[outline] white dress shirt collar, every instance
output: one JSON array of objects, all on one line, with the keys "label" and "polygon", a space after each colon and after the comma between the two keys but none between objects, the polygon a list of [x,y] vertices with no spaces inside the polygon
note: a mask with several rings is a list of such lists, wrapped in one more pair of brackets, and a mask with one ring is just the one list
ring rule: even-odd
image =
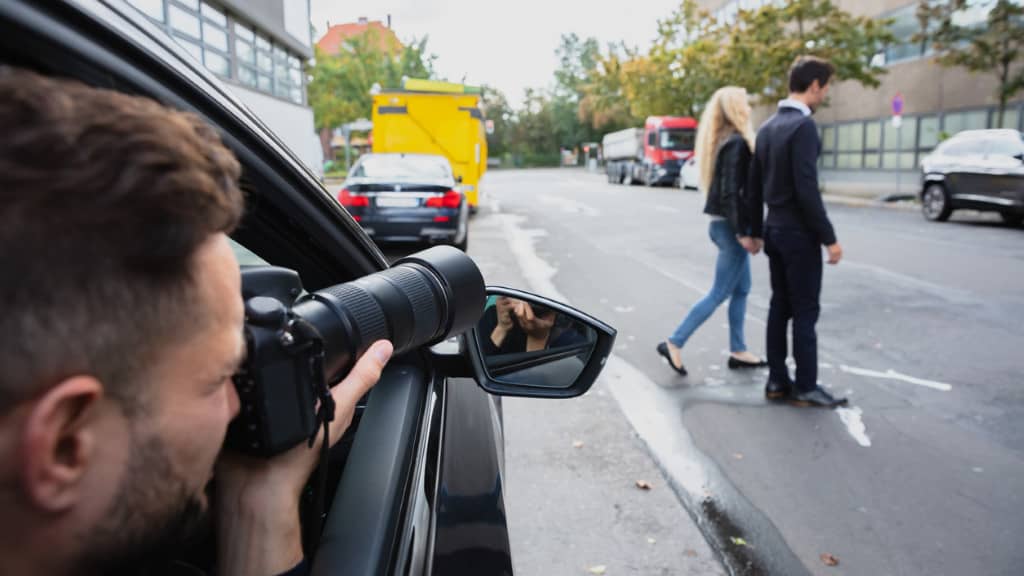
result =
[{"label": "white dress shirt collar", "polygon": [[780,108],[785,107],[797,109],[805,116],[810,116],[812,113],[811,109],[804,103],[793,99],[787,98],[779,101],[778,106]]}]

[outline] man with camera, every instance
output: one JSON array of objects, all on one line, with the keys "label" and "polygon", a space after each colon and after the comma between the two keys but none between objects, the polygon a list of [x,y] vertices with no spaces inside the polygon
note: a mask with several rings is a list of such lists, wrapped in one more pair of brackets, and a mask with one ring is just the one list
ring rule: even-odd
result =
[{"label": "man with camera", "polygon": [[[5,304],[0,351],[0,574],[138,574],[168,562],[215,518],[218,575],[269,575],[304,569],[298,499],[321,453],[303,443],[268,460],[220,451],[227,427],[240,408],[232,376],[246,355],[239,268],[227,236],[244,213],[238,163],[213,129],[193,115],[164,108],[155,102],[9,68],[0,68],[0,263],[0,301]],[[344,380],[330,391],[336,406],[329,442],[337,441],[351,421],[356,401],[376,383],[393,350],[390,342],[378,341],[361,357]],[[211,503],[207,488],[216,468],[216,495]]]}]

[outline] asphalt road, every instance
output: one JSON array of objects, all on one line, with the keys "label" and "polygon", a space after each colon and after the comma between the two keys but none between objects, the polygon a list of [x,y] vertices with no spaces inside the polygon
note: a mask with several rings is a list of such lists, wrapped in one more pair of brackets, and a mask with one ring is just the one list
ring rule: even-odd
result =
[{"label": "asphalt road", "polygon": [[[767,404],[763,398],[763,373],[733,372],[725,367],[728,339],[724,306],[688,343],[683,356],[691,375],[678,378],[653,351],[656,343],[664,339],[711,283],[715,255],[698,193],[666,188],[622,187],[605,183],[603,177],[575,170],[491,171],[486,180],[484,205],[471,226],[470,252],[485,268],[488,280],[505,278],[566,301],[613,324],[619,331],[615,354],[596,389],[614,401],[640,439],[631,444],[620,439],[614,449],[629,452],[646,445],[674,492],[734,574],[969,575],[1021,575],[1024,558],[1024,388],[1024,229],[1005,228],[993,216],[956,214],[949,224],[926,223],[917,212],[828,205],[846,257],[840,265],[826,268],[818,335],[822,385],[851,399],[849,410],[829,411]],[[747,339],[752,351],[763,354],[768,298],[767,259],[753,259],[753,287],[748,306]],[[557,470],[573,466],[566,451],[532,467],[534,501],[566,478]],[[549,529],[571,543],[592,528],[549,515]],[[506,408],[509,450],[534,427],[523,428]],[[576,430],[594,429],[594,441],[605,442],[599,410],[590,422],[575,422]],[[662,525],[678,513],[680,525],[691,521],[681,510],[666,506],[654,521]],[[615,573],[677,573],[637,563]],[[517,500],[510,495],[509,514],[515,522]],[[838,558],[838,566],[826,566],[822,553]]]}]

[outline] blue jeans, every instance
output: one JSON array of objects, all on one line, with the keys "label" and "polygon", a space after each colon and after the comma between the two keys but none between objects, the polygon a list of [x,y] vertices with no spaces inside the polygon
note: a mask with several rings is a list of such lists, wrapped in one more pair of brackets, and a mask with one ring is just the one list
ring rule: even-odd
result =
[{"label": "blue jeans", "polygon": [[747,350],[744,337],[744,321],[747,297],[751,287],[751,279],[749,255],[739,243],[731,226],[727,221],[715,219],[709,224],[709,236],[719,250],[716,265],[714,281],[710,292],[694,305],[669,339],[673,345],[682,348],[696,329],[703,324],[726,299],[730,300],[728,313],[730,332],[730,351],[735,352],[743,352]]}]

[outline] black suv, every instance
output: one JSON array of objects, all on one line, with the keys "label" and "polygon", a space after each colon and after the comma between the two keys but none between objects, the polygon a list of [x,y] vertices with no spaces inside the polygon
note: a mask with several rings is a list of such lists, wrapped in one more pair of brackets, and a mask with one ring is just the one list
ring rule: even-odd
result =
[{"label": "black suv", "polygon": [[[504,463],[500,395],[565,398],[583,394],[596,379],[613,345],[615,330],[564,305],[510,289],[488,288],[484,328],[394,358],[374,390],[361,402],[349,432],[330,455],[328,509],[325,528],[307,552],[315,554],[313,574],[379,575],[402,574],[472,575],[513,573],[502,489]],[[174,41],[124,2],[88,0],[70,2],[6,0],[0,3],[0,65],[23,67],[161,101],[165,105],[198,113],[217,129],[243,165],[242,186],[248,197],[245,221],[233,238],[244,271],[266,264],[296,270],[304,288],[311,292],[354,280],[389,268],[380,251],[309,170],[209,72],[188,57]],[[480,339],[490,340],[496,308],[513,304],[533,305],[538,318],[549,318],[557,333],[546,350],[511,349],[509,338],[500,354],[482,349]],[[485,297],[480,283],[478,302]]]},{"label": "black suv", "polygon": [[921,201],[924,217],[934,221],[946,221],[956,208],[999,212],[1006,224],[1019,225],[1024,219],[1024,136],[1017,130],[991,129],[960,132],[941,144],[921,161],[922,175]]}]

